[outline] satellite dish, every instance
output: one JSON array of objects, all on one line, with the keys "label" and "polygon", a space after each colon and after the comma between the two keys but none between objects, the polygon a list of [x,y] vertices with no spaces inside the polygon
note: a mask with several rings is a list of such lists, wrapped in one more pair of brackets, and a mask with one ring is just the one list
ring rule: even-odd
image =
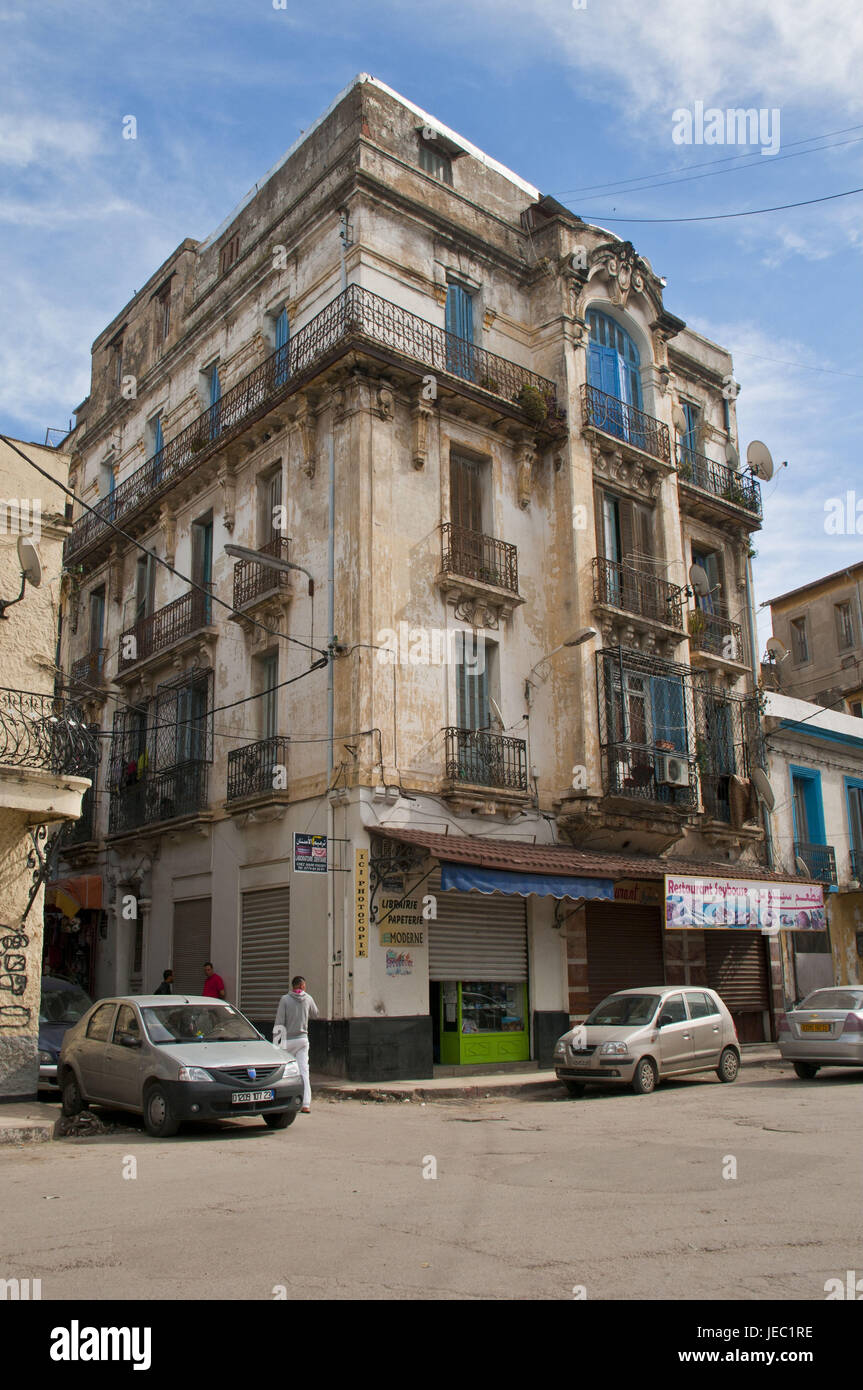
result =
[{"label": "satellite dish", "polygon": [[674,406],[672,413],[672,418],[675,430],[679,434],[687,433],[688,423],[687,417],[681,406],[678,404]]},{"label": "satellite dish", "polygon": [[771,784],[764,770],[757,766],[751,773],[751,779],[759,799],[766,807],[768,811],[773,811],[775,803],[775,798]]},{"label": "satellite dish", "polygon": [[505,727],[502,713],[498,704],[493,698],[489,696],[489,704],[494,717],[502,729]]},{"label": "satellite dish", "polygon": [[39,587],[42,575],[42,566],[38,551],[34,543],[29,537],[22,535],[18,538],[17,546],[18,554],[22,572],[27,582],[33,587]]},{"label": "satellite dish", "polygon": [[747,462],[753,474],[763,481],[768,481],[773,477],[774,466],[771,454],[766,445],[760,441],[754,439],[747,448]]},{"label": "satellite dish", "polygon": [[739,455],[737,450],[733,443],[729,440],[725,446],[725,457],[728,464],[731,468],[735,470],[739,469]]},{"label": "satellite dish", "polygon": [[807,878],[811,878],[811,874],[806,862],[799,856],[795,856],[795,867],[800,875]]},{"label": "satellite dish", "polygon": [[772,637],[766,642],[766,651],[775,662],[780,662],[785,660],[789,654],[783,643],[778,638]]},{"label": "satellite dish", "polygon": [[694,564],[690,567],[689,574],[690,584],[696,595],[703,597],[707,596],[711,593],[709,578],[704,568],[698,564]]}]

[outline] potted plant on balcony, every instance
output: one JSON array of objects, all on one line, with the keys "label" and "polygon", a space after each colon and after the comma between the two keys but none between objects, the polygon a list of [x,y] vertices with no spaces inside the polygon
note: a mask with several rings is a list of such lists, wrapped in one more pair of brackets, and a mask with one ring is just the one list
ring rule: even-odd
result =
[{"label": "potted plant on balcony", "polygon": [[545,422],[548,414],[548,405],[546,399],[537,388],[529,384],[524,384],[514,399],[532,424],[539,426]]},{"label": "potted plant on balcony", "polygon": [[493,375],[487,374],[482,376],[479,383],[482,388],[496,394],[501,394],[498,380]]},{"label": "potted plant on balcony", "polygon": [[680,478],[684,481],[688,482],[692,480],[693,471],[691,461],[684,456],[679,458],[677,471]]},{"label": "potted plant on balcony", "polygon": [[749,505],[749,499],[741,483],[735,478],[731,478],[726,483],[722,490],[722,497],[727,500],[737,505],[745,507]]},{"label": "potted plant on balcony", "polygon": [[687,617],[687,624],[689,635],[694,638],[700,638],[706,630],[707,626],[707,617],[701,609],[696,608],[689,611]]}]

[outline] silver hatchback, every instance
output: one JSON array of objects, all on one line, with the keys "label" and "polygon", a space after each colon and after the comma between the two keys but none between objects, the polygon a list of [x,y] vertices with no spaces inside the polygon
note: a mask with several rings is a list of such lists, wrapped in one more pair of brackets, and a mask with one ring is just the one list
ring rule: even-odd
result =
[{"label": "silver hatchback", "polygon": [[627,989],[606,997],[582,1023],[571,1029],[557,1041],[554,1053],[555,1072],[571,1095],[581,1095],[588,1084],[630,1085],[637,1094],[651,1093],[663,1078],[714,1070],[723,1082],[735,1082],[740,1067],[740,1049],[733,1020],[724,1003],[713,990],[699,987],[664,986]]},{"label": "silver hatchback", "polygon": [[64,1114],[71,1117],[92,1102],[143,1114],[146,1130],[156,1138],[174,1135],[182,1122],[221,1119],[244,1115],[260,1115],[271,1129],[284,1129],[294,1120],[303,1099],[298,1063],[267,1041],[233,1005],[213,998],[171,995],[121,997],[99,1001],[66,1033],[61,1047],[58,1072]]}]

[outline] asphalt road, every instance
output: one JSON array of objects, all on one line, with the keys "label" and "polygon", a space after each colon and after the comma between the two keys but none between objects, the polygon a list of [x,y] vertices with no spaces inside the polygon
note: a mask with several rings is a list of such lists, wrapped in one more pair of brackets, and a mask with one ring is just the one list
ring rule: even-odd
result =
[{"label": "asphalt road", "polygon": [[863,1075],[833,1071],[806,1083],[775,1066],[749,1066],[730,1087],[711,1077],[665,1083],[653,1096],[596,1092],[572,1102],[554,1088],[547,1097],[417,1104],[319,1100],[285,1132],[269,1132],[259,1120],[237,1121],[156,1141],[140,1130],[3,1150],[0,1160],[3,1216],[0,1232],[0,1277],[41,1278],[43,1299],[274,1299],[572,1299],[581,1288],[589,1299],[824,1299],[825,1280],[863,1269],[859,1224],[863,1184]]}]

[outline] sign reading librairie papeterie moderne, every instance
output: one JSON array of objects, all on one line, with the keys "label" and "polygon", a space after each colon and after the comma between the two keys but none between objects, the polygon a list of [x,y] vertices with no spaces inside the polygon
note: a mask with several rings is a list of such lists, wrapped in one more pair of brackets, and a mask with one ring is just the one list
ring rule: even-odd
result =
[{"label": "sign reading librairie papeterie moderne", "polygon": [[327,837],[323,835],[318,835],[301,832],[294,832],[293,839],[294,848],[293,865],[295,872],[320,872],[325,873],[327,869]]},{"label": "sign reading librairie papeterie moderne", "polygon": [[665,880],[666,928],[735,928],[760,930],[765,934],[772,934],[784,929],[800,931],[825,929],[826,925],[822,886],[813,882],[785,882],[676,876],[666,875]]}]

